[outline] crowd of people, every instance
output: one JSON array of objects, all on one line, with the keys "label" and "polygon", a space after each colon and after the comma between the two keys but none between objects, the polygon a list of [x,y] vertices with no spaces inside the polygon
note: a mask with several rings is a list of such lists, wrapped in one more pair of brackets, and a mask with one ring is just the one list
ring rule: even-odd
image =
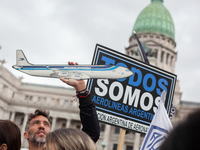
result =
[{"label": "crowd of people", "polygon": [[[86,88],[85,81],[83,80],[78,80],[60,78],[62,79],[60,80],[76,89],[78,98],[79,98],[80,118],[83,127],[82,131],[77,129],[67,128],[58,129],[50,133],[51,122],[50,115],[49,117],[50,111],[43,109],[36,109],[34,113],[30,114],[25,129],[24,138],[27,139],[29,146],[29,150],[92,150],[96,150],[96,146],[95,144],[99,138],[100,134],[100,129],[95,107],[90,94]],[[187,119],[175,128],[174,128],[160,148],[160,150],[199,150],[200,148],[199,140],[200,130],[200,110],[199,110],[188,116],[188,119]],[[0,150],[20,150],[21,146],[21,133],[19,128],[14,122],[7,120],[0,120]],[[69,62],[69,65],[74,65],[74,62]]]}]

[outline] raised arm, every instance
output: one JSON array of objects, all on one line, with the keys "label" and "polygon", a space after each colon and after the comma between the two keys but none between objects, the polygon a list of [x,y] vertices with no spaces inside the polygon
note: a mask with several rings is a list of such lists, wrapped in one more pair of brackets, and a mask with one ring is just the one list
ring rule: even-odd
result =
[{"label": "raised arm", "polygon": [[[61,78],[60,80],[69,85],[75,88],[77,93],[77,96],[79,99],[80,106],[79,104],[80,112],[80,116],[81,122],[83,126],[82,130],[90,136],[93,140],[96,143],[99,138],[100,134],[100,130],[99,123],[97,115],[95,106],[93,102],[92,103],[92,98],[91,96],[86,88],[85,82],[84,80],[80,80],[68,79]],[[78,65],[78,63],[68,62],[69,65]]]}]

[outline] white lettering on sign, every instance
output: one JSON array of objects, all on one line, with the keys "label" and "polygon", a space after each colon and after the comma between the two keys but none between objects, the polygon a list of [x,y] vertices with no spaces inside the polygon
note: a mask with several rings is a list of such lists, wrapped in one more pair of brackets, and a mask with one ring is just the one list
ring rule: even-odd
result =
[{"label": "white lettering on sign", "polygon": [[[154,113],[156,112],[159,103],[158,101],[160,97],[161,96],[156,97],[155,100],[156,100],[155,105],[157,105],[153,107],[154,100],[152,94],[148,92],[145,92],[141,94],[140,89],[135,88],[133,93],[133,91],[131,86],[127,85],[125,91],[124,90],[122,83],[117,81],[114,82],[112,82],[108,90],[109,80],[107,79],[98,79],[97,82],[98,87],[95,87],[95,94],[102,97],[106,95],[108,92],[110,99],[112,99],[114,101],[118,101],[121,99],[123,99],[123,104],[125,104],[131,106],[138,107],[138,103],[144,111],[148,111],[152,109],[153,109]],[[116,87],[119,91],[117,95],[114,95],[114,91]],[[124,93],[124,97],[122,97],[123,95],[123,91]],[[131,95],[132,92],[133,94]],[[140,100],[139,98],[140,96]]]}]

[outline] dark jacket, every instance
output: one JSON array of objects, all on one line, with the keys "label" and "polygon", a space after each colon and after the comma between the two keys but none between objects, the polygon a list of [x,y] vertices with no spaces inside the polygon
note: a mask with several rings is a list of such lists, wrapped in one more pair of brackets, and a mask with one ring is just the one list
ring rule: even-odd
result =
[{"label": "dark jacket", "polygon": [[80,112],[80,118],[83,126],[82,131],[83,131],[89,135],[95,143],[96,143],[99,138],[100,134],[100,130],[99,123],[97,115],[95,106],[93,102],[92,103],[92,98],[90,94],[85,98],[83,98],[79,97],[79,101],[80,105],[79,104]]}]

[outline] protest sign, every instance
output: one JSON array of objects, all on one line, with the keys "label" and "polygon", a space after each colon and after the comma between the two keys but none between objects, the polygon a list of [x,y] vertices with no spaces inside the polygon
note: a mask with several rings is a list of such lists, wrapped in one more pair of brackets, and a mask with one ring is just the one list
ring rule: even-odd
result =
[{"label": "protest sign", "polygon": [[176,75],[151,65],[145,63],[126,55],[101,45],[97,44],[95,50],[93,58],[92,65],[116,65],[125,67],[130,69],[134,74],[127,78],[119,79],[115,80],[101,79],[92,79],[88,81],[87,86],[92,96],[92,101],[96,104],[97,113],[99,121],[126,129],[133,130],[142,133],[146,133],[157,109],[159,104],[161,94],[164,89],[167,93],[166,98],[165,105],[168,115],[171,107],[175,88],[176,79]]}]

